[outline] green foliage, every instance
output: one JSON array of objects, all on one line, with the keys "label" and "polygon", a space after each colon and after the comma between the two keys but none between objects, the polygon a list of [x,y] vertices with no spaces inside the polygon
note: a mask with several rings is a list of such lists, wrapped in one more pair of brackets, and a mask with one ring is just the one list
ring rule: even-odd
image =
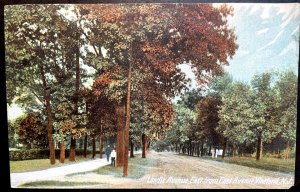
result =
[{"label": "green foliage", "polygon": [[194,89],[190,91],[188,91],[182,96],[181,97],[177,104],[185,106],[191,110],[195,110],[195,108],[197,104],[202,97],[203,93],[202,94],[201,89],[197,88],[198,89]]},{"label": "green foliage", "polygon": [[[49,158],[50,151],[48,150],[50,149],[29,149],[27,150],[20,150],[10,151],[9,153],[10,161],[20,161],[24,160],[41,159],[45,159]],[[82,150],[77,150],[76,153],[79,156],[83,155],[84,151]],[[55,156],[58,157],[59,157],[60,151],[61,150],[56,149],[55,152]],[[69,150],[67,149],[66,148],[65,153],[66,157],[70,156],[69,155]],[[87,154],[91,154],[91,151],[87,151]]]},{"label": "green foliage", "polygon": [[179,105],[175,107],[175,110],[176,114],[172,124],[172,129],[174,130],[170,133],[172,133],[172,138],[171,136],[172,141],[170,142],[183,143],[189,140],[189,136],[193,135],[193,131],[195,120],[195,113],[191,110],[183,106]]},{"label": "green foliage", "polygon": [[9,147],[12,148],[16,147],[18,142],[18,135],[17,130],[18,132],[18,126],[16,120],[8,120],[8,133]]},{"label": "green foliage", "polygon": [[277,120],[279,120],[279,126],[281,127],[281,131],[280,135],[285,139],[290,141],[295,142],[296,136],[296,132],[297,110],[297,96],[298,82],[298,78],[293,72],[289,70],[281,74],[279,80],[276,82],[275,87],[280,99],[279,101],[278,112]]},{"label": "green foliage", "polygon": [[45,149],[41,150],[42,149],[30,149],[28,150],[21,150],[11,151],[9,152],[10,156],[10,160],[12,161],[27,160],[32,159],[36,159],[49,158],[49,150]]},{"label": "green foliage", "polygon": [[213,98],[221,99],[221,94],[223,94],[233,82],[232,76],[227,72],[224,72],[224,74],[216,77],[212,79],[210,83],[208,85],[209,88],[208,95],[215,97]]},{"label": "green foliage", "polygon": [[272,74],[270,73],[262,73],[264,74],[254,76],[252,80],[252,86],[254,93],[252,100],[253,110],[252,114],[256,115],[252,118],[251,127],[252,131],[254,132],[255,136],[262,136],[262,139],[269,142],[272,138],[276,137],[280,130],[280,126],[279,128],[276,121],[276,115],[279,101],[277,96],[272,87],[271,88]]},{"label": "green foliage", "polygon": [[222,98],[222,104],[219,111],[219,119],[220,117],[219,125],[217,131],[230,140],[234,142],[240,143],[249,142],[249,137],[253,132],[247,129],[250,128],[245,124],[250,120],[249,115],[251,115],[251,107],[249,102],[251,94],[250,87],[240,82],[236,82],[238,83],[234,83],[230,86],[221,94]]},{"label": "green foliage", "polygon": [[256,141],[257,137],[261,137],[264,143],[271,143],[275,139],[279,137],[286,139],[286,141],[295,141],[296,122],[297,82],[297,77],[292,71],[287,71],[279,75],[281,76],[274,84],[273,79],[273,74],[269,73],[264,73],[254,76],[251,83],[253,87],[240,83],[234,83],[230,86],[221,94],[222,98],[222,104],[219,111],[220,123],[219,121],[218,131],[231,141],[240,143],[241,144],[250,144]]}]

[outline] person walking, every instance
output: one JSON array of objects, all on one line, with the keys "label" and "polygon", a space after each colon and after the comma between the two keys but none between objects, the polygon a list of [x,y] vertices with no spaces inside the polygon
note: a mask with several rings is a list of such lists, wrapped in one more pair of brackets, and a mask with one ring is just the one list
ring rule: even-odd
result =
[{"label": "person walking", "polygon": [[109,158],[112,150],[111,149],[110,145],[108,145],[105,151],[107,158],[107,162],[109,162]]},{"label": "person walking", "polygon": [[111,166],[112,164],[115,168],[116,153],[115,149],[113,149],[111,153]]}]

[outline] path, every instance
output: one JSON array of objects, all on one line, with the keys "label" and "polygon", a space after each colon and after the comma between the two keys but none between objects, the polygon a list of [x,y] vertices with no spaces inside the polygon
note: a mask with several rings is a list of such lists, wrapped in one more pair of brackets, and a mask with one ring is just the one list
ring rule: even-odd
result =
[{"label": "path", "polygon": [[98,156],[99,157],[94,160],[90,160],[82,162],[74,163],[70,165],[66,165],[58,167],[46,169],[46,170],[28,172],[18,173],[14,173],[10,174],[11,182],[11,186],[12,188],[16,188],[17,186],[30,181],[47,180],[55,179],[56,180],[63,179],[65,175],[69,174],[74,173],[89,171],[93,170],[98,168],[109,164],[106,159],[106,155],[104,154],[102,159],[100,159],[98,154]]},{"label": "path", "polygon": [[[194,157],[178,155],[174,153],[164,152],[157,153],[152,151],[147,157],[152,159],[155,164],[151,166],[144,176],[138,179],[119,177],[115,177],[112,175],[103,175],[95,173],[81,174],[77,174],[73,176],[62,177],[68,173],[61,173],[61,170],[55,174],[49,171],[56,180],[72,182],[93,182],[100,183],[95,185],[75,186],[65,186],[59,188],[97,188],[152,188],[195,188],[199,189],[214,188],[221,188],[246,189],[250,188],[255,189],[288,189],[293,185],[294,179],[293,174],[290,174],[265,170],[222,162]],[[87,169],[85,165],[90,165],[95,161],[95,166],[90,169],[98,168],[103,160],[95,160],[93,161],[83,162],[82,165]],[[79,168],[81,163],[77,163],[71,170],[74,172],[80,172]],[[50,175],[45,175],[45,179],[39,178],[41,180],[50,179]],[[57,174],[62,174],[59,176],[63,179],[58,178]],[[58,186],[53,186],[53,188],[58,188]],[[103,163],[105,164],[105,158]]]},{"label": "path", "polygon": [[[91,188],[95,189],[104,188],[144,188],[151,189],[160,188],[207,189],[249,189],[288,189],[293,185],[294,179],[293,175],[280,172],[265,170],[238,165],[225,163],[212,160],[180,155],[173,153],[165,152],[155,153],[148,154],[148,158],[152,158],[157,163],[151,167],[149,171],[140,179],[124,178],[118,178],[108,175],[103,175],[92,173],[65,178],[64,181],[69,181],[78,182],[82,181],[99,182],[99,185],[92,185],[76,187],[77,188]],[[71,187],[62,187],[66,189]]]},{"label": "path", "polygon": [[272,188],[289,188],[293,185],[294,179],[294,175],[280,172],[277,172],[249,167],[206,159],[199,158],[195,157],[185,156],[169,153],[160,153],[160,155],[157,167],[153,168],[151,172],[142,178],[145,187],[158,188],[232,188],[263,188],[267,189]]}]

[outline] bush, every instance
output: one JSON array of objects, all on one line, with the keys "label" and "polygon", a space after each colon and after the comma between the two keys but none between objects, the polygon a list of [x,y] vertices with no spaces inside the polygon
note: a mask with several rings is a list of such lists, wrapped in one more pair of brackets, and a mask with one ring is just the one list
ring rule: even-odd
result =
[{"label": "bush", "polygon": [[[48,150],[50,149],[28,149],[30,150],[25,150],[9,151],[9,156],[11,161],[25,160],[36,159],[45,159],[49,158],[50,151]],[[60,156],[60,149],[56,149],[55,152],[55,157],[58,159]],[[82,150],[76,150],[76,155],[81,156],[82,156],[84,151]],[[65,157],[68,158],[69,154],[69,150],[65,150]],[[87,151],[87,154],[91,154],[91,151]]]}]

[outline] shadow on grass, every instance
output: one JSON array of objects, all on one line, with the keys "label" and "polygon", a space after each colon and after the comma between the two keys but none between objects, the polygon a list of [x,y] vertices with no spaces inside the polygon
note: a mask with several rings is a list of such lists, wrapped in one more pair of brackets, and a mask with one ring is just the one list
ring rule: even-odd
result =
[{"label": "shadow on grass", "polygon": [[100,183],[98,182],[76,182],[62,181],[51,180],[47,181],[36,181],[23,184],[18,187],[37,187],[54,186],[73,186],[90,185],[96,185]]},{"label": "shadow on grass", "polygon": [[[138,179],[144,176],[148,171],[149,170],[154,167],[158,164],[158,159],[153,157],[149,154],[146,158],[141,158],[141,154],[137,154],[136,156],[135,154],[135,158],[129,158],[128,165],[128,175],[126,178]],[[123,167],[114,167],[110,165],[107,165],[91,171],[85,172],[76,173],[65,175],[68,177],[79,175],[89,174],[92,173],[102,175],[110,175],[114,177],[120,178],[123,177]]]}]

